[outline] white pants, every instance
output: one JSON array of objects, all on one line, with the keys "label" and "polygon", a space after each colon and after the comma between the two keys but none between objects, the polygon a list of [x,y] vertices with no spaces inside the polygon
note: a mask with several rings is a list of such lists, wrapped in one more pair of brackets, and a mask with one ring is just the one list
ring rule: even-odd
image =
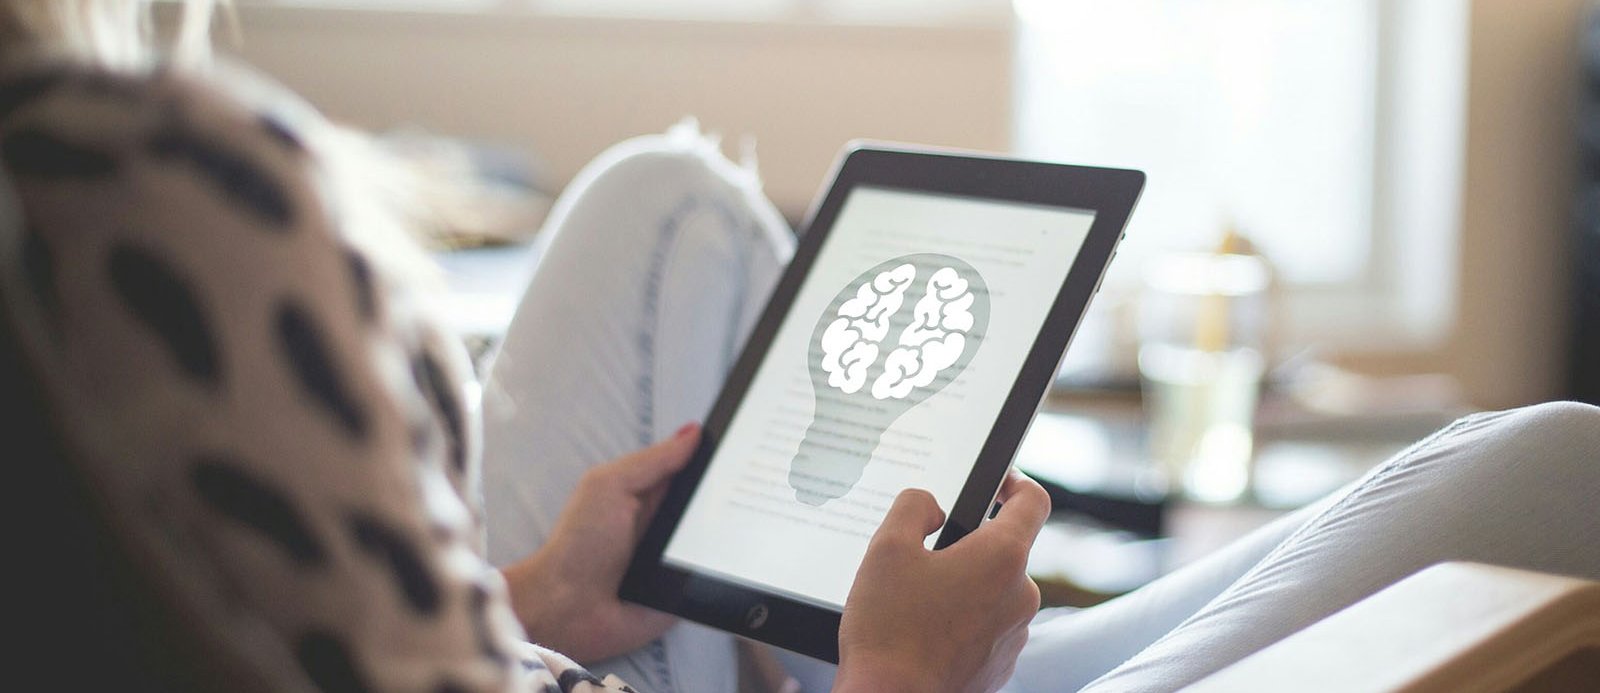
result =
[{"label": "white pants", "polygon": [[[544,541],[580,475],[590,467],[665,437],[683,422],[704,418],[746,334],[793,249],[792,236],[750,172],[727,161],[693,131],[680,130],[624,142],[598,158],[567,188],[543,234],[541,260],[489,376],[484,398],[485,482],[491,560],[501,565],[533,551]],[[1197,680],[1428,565],[1447,560],[1468,560],[1600,578],[1600,408],[1559,403],[1464,418],[1384,463],[1356,484],[1122,598],[1084,611],[1040,616],[1007,691],[1171,690]],[[616,673],[643,691],[730,692],[736,688],[732,637],[685,622],[642,650],[590,666],[598,673]],[[809,690],[827,690],[832,667],[796,656],[784,659]]]}]

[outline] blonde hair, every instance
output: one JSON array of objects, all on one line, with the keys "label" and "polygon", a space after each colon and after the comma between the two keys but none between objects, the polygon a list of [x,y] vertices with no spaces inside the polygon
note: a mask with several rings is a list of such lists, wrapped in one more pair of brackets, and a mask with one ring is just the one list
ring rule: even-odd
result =
[{"label": "blonde hair", "polygon": [[[328,173],[328,193],[340,200],[340,208],[353,219],[346,231],[372,254],[380,267],[412,284],[437,284],[438,272],[422,250],[422,245],[437,245],[446,228],[473,225],[475,200],[468,199],[461,184],[396,157],[362,132],[317,120],[317,148]],[[178,0],[156,9],[156,0],[0,0],[0,64],[32,57],[59,57],[112,70],[138,70],[166,61],[183,68],[211,67],[210,28],[219,7],[230,8],[229,0]],[[272,90],[251,73],[213,65],[229,75],[236,89]],[[161,36],[158,27],[168,28],[168,36]]]},{"label": "blonde hair", "polygon": [[210,58],[210,27],[218,4],[217,0],[180,0],[181,10],[169,42],[158,41],[152,14],[153,0],[0,0],[0,61],[22,51],[63,55],[72,59],[112,68],[135,68],[149,65],[159,56],[164,55],[181,63],[194,64]]}]

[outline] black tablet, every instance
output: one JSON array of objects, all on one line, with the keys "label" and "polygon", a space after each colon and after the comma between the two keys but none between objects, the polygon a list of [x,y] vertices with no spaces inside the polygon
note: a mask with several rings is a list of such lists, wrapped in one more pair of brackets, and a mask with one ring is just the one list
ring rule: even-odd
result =
[{"label": "black tablet", "polygon": [[687,469],[678,475],[636,552],[620,590],[624,599],[817,658],[837,662],[840,612],[870,538],[900,490],[913,487],[929,490],[949,516],[933,546],[947,546],[982,523],[1086,307],[1105,271],[1145,181],[1139,171],[1061,165],[966,154],[861,146],[847,150],[836,165],[832,183],[813,209],[796,251],[705,423],[702,440]]}]

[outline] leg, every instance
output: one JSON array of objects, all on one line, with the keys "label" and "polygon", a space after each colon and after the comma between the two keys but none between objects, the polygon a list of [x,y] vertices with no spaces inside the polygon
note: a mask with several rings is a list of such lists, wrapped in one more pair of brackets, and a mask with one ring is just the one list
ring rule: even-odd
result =
[{"label": "leg", "polygon": [[[1005,688],[1007,692],[1077,690],[1119,666],[1179,626],[1255,567],[1285,540],[1361,485],[1359,481],[1260,529],[1213,554],[1177,570],[1129,594],[1093,608],[1056,615],[1053,611],[1044,611],[1031,628],[1029,642],[1019,658],[1015,675]],[[1449,433],[1448,428],[1431,435],[1397,456],[1401,460]]]},{"label": "leg", "polygon": [[1173,572],[1133,592],[1096,607],[1076,611],[1045,610],[1030,628],[1029,640],[1017,662],[1015,674],[1003,691],[1011,693],[1075,690],[1104,675],[1172,630],[1228,587],[1325,506],[1331,504],[1332,498],[1277,520],[1217,552]]},{"label": "leg", "polygon": [[1164,637],[1088,687],[1094,691],[1171,690],[1190,684],[1429,565],[1444,561],[1464,560],[1600,579],[1600,527],[1594,519],[1600,495],[1600,409],[1572,403],[1555,403],[1469,417],[1381,466],[1326,509],[1320,510],[1232,585]]},{"label": "leg", "polygon": [[[584,170],[562,195],[541,237],[542,257],[488,377],[484,397],[484,486],[490,560],[500,565],[528,554],[545,540],[574,485],[587,468],[662,438],[684,422],[703,418],[792,247],[792,236],[773,207],[761,195],[753,174],[728,162],[690,128],[680,127],[668,135],[638,138],[612,148]],[[730,637],[685,623],[635,655],[597,665],[650,690],[730,690],[733,682],[733,649]]]}]

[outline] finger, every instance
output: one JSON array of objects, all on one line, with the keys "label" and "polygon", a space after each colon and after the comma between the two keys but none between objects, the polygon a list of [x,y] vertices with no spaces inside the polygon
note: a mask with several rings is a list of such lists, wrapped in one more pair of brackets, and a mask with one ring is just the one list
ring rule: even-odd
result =
[{"label": "finger", "polygon": [[1024,573],[1022,577],[1019,589],[1022,597],[1018,605],[1020,623],[1025,625],[1037,615],[1041,607],[1041,600],[1042,594],[1038,584],[1032,577]]},{"label": "finger", "polygon": [[1009,469],[996,498],[997,502],[1002,504],[1008,501],[1012,495],[1030,483],[1038,484],[1028,476],[1014,467]]},{"label": "finger", "polygon": [[651,521],[655,516],[664,500],[669,487],[666,483],[662,483],[645,491],[639,495],[641,506],[635,521],[635,542],[643,537]]},{"label": "finger", "polygon": [[994,519],[984,526],[996,532],[1008,532],[1031,543],[1037,536],[1051,512],[1051,503],[1048,493],[1035,481],[1020,473],[1013,470],[1002,485],[999,496],[1002,506]]},{"label": "finger", "polygon": [[938,530],[943,524],[945,516],[930,492],[920,489],[906,489],[897,496],[875,535],[875,539],[880,537],[894,541],[912,542],[920,545],[930,533]]},{"label": "finger", "polygon": [[626,492],[637,493],[650,489],[684,467],[698,444],[701,430],[698,424],[690,423],[679,429],[672,437],[625,456],[607,465],[606,473],[612,476]]},{"label": "finger", "polygon": [[640,509],[641,520],[646,521],[656,513],[664,499],[668,489],[668,484],[663,483],[642,492],[639,496],[641,502]]}]

